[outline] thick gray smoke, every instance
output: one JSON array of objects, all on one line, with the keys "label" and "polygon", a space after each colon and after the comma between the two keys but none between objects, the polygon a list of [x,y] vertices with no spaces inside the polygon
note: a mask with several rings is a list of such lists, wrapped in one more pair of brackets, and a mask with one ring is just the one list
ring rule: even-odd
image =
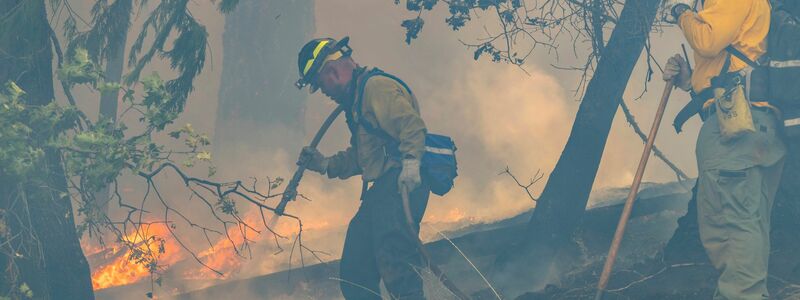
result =
[{"label": "thick gray smoke", "polygon": [[[363,65],[379,67],[404,79],[420,99],[423,116],[430,131],[452,136],[457,144],[460,173],[455,189],[445,197],[432,199],[423,222],[434,224],[440,229],[449,229],[473,222],[489,222],[518,214],[534,207],[534,202],[506,175],[497,175],[507,167],[524,183],[540,170],[545,177],[531,188],[535,197],[540,193],[567,140],[580,97],[573,94],[580,73],[556,71],[551,67],[555,56],[537,52],[523,68],[481,60],[473,61],[471,52],[459,40],[474,41],[484,35],[482,25],[492,28],[496,19],[491,15],[476,17],[467,28],[457,32],[452,31],[443,23],[447,12],[441,7],[424,15],[426,22],[420,37],[409,46],[405,44],[402,20],[411,17],[402,6],[395,6],[391,0],[316,0],[314,15],[315,36],[339,38],[350,35],[356,61]],[[301,142],[295,134],[281,135],[282,131],[296,131],[284,124],[266,128],[247,126],[226,129],[225,144],[214,146],[219,155],[230,157],[220,164],[217,180],[291,176],[299,149],[278,146],[261,149],[255,146],[265,144],[264,140],[252,141],[254,131],[270,131],[268,145],[305,145],[333,107],[333,103],[319,93],[309,97],[298,125],[305,134]],[[310,247],[331,253],[325,259],[336,259],[340,254],[345,226],[358,207],[359,178],[338,182],[307,172],[299,191],[313,200],[292,202],[288,210],[307,221],[305,237]],[[219,100],[223,55],[222,38],[224,19],[211,2],[192,3],[192,13],[208,27],[211,56],[207,67],[197,80],[184,114],[175,126],[190,122],[198,131],[214,134]],[[621,113],[616,118],[595,184],[594,189],[630,185],[643,144],[628,126]],[[643,128],[649,128],[662,84],[658,80],[649,84],[649,92],[636,102],[631,100],[642,92],[646,65],[643,57],[630,82],[626,99]],[[691,175],[695,174],[693,147],[697,123],[689,123],[685,134],[678,136],[665,124],[657,143],[680,166]],[[255,263],[245,262],[238,276],[245,277],[275,271],[286,265],[288,252],[278,255],[265,251],[253,254]],[[346,147],[349,134],[340,118],[323,141],[320,151],[329,155]],[[645,181],[672,181],[676,176],[659,161],[652,159]],[[680,47],[664,41],[677,39],[671,31],[658,40],[667,45],[653,45],[654,56],[661,61]],[[676,94],[664,120],[669,120],[685,101]],[[276,23],[293,13],[269,11],[268,15]],[[566,56],[557,64],[567,65],[583,60]],[[295,62],[297,56],[292,55],[269,59]],[[293,67],[285,70],[269,70],[295,75],[298,71]],[[257,239],[262,244],[274,242],[267,236]],[[247,214],[247,204],[241,203],[240,210]],[[435,235],[431,232],[422,232],[426,239]],[[205,209],[186,205],[188,209]],[[657,80],[661,73],[655,69]]]}]

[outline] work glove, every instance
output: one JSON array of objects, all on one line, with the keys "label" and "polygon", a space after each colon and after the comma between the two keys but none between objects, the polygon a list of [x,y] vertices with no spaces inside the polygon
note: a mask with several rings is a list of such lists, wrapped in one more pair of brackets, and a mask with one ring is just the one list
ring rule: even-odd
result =
[{"label": "work glove", "polygon": [[323,156],[317,149],[312,147],[306,146],[301,151],[300,156],[298,160],[297,165],[306,167],[306,169],[314,171],[321,174],[325,174],[329,163],[329,158]]},{"label": "work glove", "polygon": [[673,81],[674,85],[688,92],[691,88],[691,76],[688,64],[683,57],[677,54],[669,58],[664,69],[663,73],[663,77],[664,81]]},{"label": "work glove", "polygon": [[684,12],[688,10],[692,10],[695,5],[696,1],[690,0],[665,0],[663,6],[662,15],[663,13],[662,19],[663,21],[671,24],[675,24],[678,22],[680,15]]},{"label": "work glove", "polygon": [[398,186],[402,192],[404,188],[406,192],[410,192],[417,188],[421,184],[420,169],[420,159],[404,159],[402,162],[402,169],[400,174],[398,178]]}]

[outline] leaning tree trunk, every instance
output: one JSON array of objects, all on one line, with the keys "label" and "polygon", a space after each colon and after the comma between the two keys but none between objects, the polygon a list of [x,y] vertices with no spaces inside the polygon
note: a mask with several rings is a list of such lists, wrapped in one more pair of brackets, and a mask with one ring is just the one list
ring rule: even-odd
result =
[{"label": "leaning tree trunk", "polygon": [[527,250],[526,263],[519,263],[512,253],[501,255],[498,262],[507,271],[518,274],[535,274],[534,282],[539,283],[546,278],[548,268],[557,250],[567,243],[582,218],[612,124],[613,119],[617,111],[631,73],[643,49],[657,10],[659,0],[626,1],[618,22],[614,29],[583,98],[578,111],[567,143],[539,199],[527,229],[527,233],[520,242],[522,247]]},{"label": "leaning tree trunk", "polygon": [[[18,182],[1,182],[3,192],[0,196],[0,203],[8,216],[13,215],[15,224],[9,224],[12,230],[21,230],[18,238],[29,239],[26,244],[32,248],[22,249],[17,258],[19,270],[19,283],[25,283],[30,286],[36,299],[94,299],[89,267],[80,247],[73,218],[71,204],[67,192],[66,177],[57,151],[49,150],[45,154],[45,166],[34,176]],[[48,23],[44,0],[0,0],[0,11],[2,15],[0,22],[0,82],[15,81],[27,94],[25,100],[27,105],[45,105],[54,101],[52,59],[51,30]]]},{"label": "leaning tree trunk", "polygon": [[[128,30],[130,23],[130,13],[125,13],[118,16],[122,20],[117,20],[122,26],[117,34],[110,37],[110,48],[107,55],[104,75],[104,79],[108,82],[121,82],[124,63],[124,56]],[[102,92],[99,107],[99,118],[107,118],[116,123],[118,108],[119,90],[110,91]],[[108,213],[110,197],[110,186],[108,184],[95,193],[95,201],[102,212]],[[127,9],[130,11],[132,0],[118,0],[114,5],[119,5],[124,1]]]},{"label": "leaning tree trunk", "polygon": [[[223,65],[219,95],[219,100],[213,145],[214,161],[224,175],[226,165],[241,166],[241,159],[256,153],[263,155],[272,155],[278,150],[286,150],[292,154],[300,148],[304,133],[304,110],[308,92],[299,90],[292,84],[298,79],[297,54],[304,43],[310,39],[314,31],[314,1],[258,0],[242,0],[233,11],[226,16],[223,38]],[[270,162],[262,157],[260,161]],[[292,160],[295,155],[289,155]]]}]

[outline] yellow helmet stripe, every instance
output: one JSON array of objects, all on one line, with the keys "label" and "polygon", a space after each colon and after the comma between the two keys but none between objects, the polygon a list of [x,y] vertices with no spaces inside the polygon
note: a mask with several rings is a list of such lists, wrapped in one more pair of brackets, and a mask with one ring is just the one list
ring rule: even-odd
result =
[{"label": "yellow helmet stripe", "polygon": [[312,66],[314,61],[315,61],[319,53],[328,42],[329,44],[329,40],[323,40],[318,44],[313,52],[313,57],[307,61],[307,62],[304,68],[303,74],[306,75]]}]

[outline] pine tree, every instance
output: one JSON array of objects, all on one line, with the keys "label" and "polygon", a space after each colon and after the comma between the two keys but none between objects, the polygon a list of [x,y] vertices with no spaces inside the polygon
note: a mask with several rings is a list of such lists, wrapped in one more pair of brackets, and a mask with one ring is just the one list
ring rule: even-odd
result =
[{"label": "pine tree", "polygon": [[[129,53],[128,62],[131,72],[122,79],[119,61],[124,50],[133,4],[146,5],[147,1],[118,0],[113,2],[98,0],[93,5],[91,23],[78,27],[79,18],[64,0],[0,0],[0,144],[0,251],[3,255],[0,265],[5,272],[0,283],[0,297],[48,299],[94,299],[90,270],[79,244],[79,235],[86,231],[111,230],[121,239],[128,233],[117,227],[98,207],[95,196],[125,170],[138,174],[152,184],[152,176],[165,169],[176,170],[188,182],[192,180],[221,188],[224,184],[198,180],[184,175],[171,160],[160,155],[166,149],[152,142],[151,135],[163,131],[182,111],[192,88],[192,82],[204,67],[207,39],[206,28],[196,21],[187,8],[188,0],[165,0],[158,3],[147,18]],[[77,84],[87,84],[108,96],[100,111],[107,116],[93,123],[74,105],[76,101],[69,90]],[[145,132],[126,138],[126,126],[112,122],[115,113],[116,93],[121,90],[126,104],[143,113],[140,121],[146,124]],[[186,165],[211,159],[201,148],[209,143],[207,138],[186,127],[169,135],[178,138],[185,137],[189,150]],[[157,75],[139,76],[155,56],[165,59],[178,74],[176,78],[164,82]],[[63,24],[68,41],[64,52],[48,18],[48,4],[57,12],[65,6],[69,12]],[[71,106],[61,106],[54,98],[55,72]],[[137,260],[155,271],[156,262],[150,258],[151,253],[140,253]],[[220,11],[227,12],[234,8],[238,0],[219,0]],[[126,87],[139,82],[145,92],[141,101],[135,99],[134,90]],[[83,215],[83,223],[76,227],[72,201],[78,204],[76,211]],[[108,73],[104,75],[97,62],[107,62]],[[58,63],[57,73],[52,68],[55,51]],[[220,194],[213,194],[220,201],[233,201]],[[145,47],[145,41],[150,34],[154,34],[152,42]],[[131,206],[129,216],[138,210]],[[245,194],[244,199],[257,203]],[[134,252],[136,245],[127,245]]]},{"label": "pine tree", "polygon": [[[88,264],[81,250],[75,228],[65,174],[60,161],[60,152],[51,148],[45,148],[38,171],[30,176],[6,178],[0,182],[3,192],[0,196],[3,213],[3,221],[10,227],[3,240],[11,243],[4,251],[4,255],[20,255],[16,257],[4,257],[5,273],[2,284],[6,294],[14,298],[27,296],[22,287],[27,286],[34,297],[44,299],[94,299]],[[2,0],[0,4],[0,11],[4,12],[0,34],[0,82],[13,81],[28,94],[23,103],[32,106],[46,106],[54,101],[52,61],[51,29],[48,23],[44,0]],[[9,264],[10,259],[16,260],[18,264]]]}]

